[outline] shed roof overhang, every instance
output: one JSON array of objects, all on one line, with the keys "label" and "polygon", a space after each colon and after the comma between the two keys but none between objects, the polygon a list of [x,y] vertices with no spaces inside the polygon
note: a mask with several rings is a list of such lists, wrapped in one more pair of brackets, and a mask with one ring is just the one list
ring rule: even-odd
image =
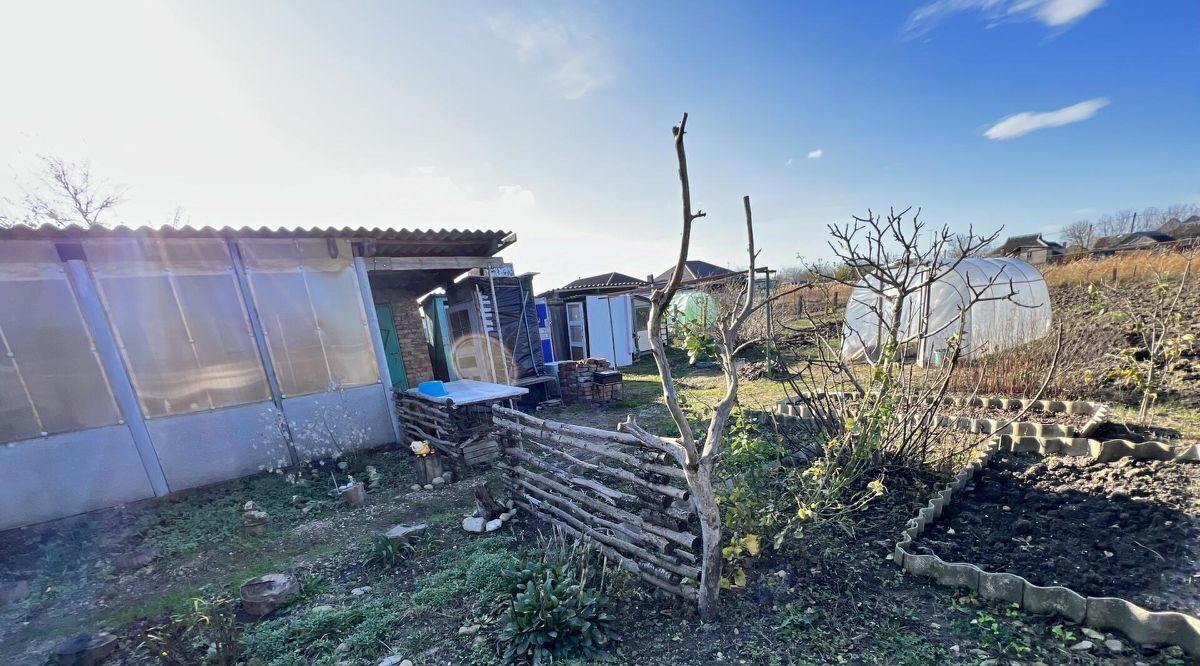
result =
[{"label": "shed roof overhang", "polygon": [[315,227],[311,228],[221,227],[93,227],[44,225],[36,227],[18,226],[0,229],[0,240],[50,240],[60,244],[77,244],[87,238],[162,238],[166,239],[217,238],[234,241],[244,239],[341,239],[350,241],[355,256],[363,257],[372,276],[372,284],[383,286],[399,286],[424,293],[451,282],[458,276],[471,269],[493,267],[502,261],[493,256],[516,241],[515,234],[498,230],[441,230]]}]

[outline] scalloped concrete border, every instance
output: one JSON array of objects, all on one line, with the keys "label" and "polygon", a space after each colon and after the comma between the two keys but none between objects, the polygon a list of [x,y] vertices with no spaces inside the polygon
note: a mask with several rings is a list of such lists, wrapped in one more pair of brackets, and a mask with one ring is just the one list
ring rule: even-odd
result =
[{"label": "scalloped concrete border", "polygon": [[1108,597],[1085,597],[1065,587],[1040,587],[1015,574],[987,572],[972,564],[945,562],[936,556],[910,553],[908,549],[916,538],[941,515],[955,493],[961,490],[999,451],[1028,452],[1074,456],[1090,455],[1103,463],[1124,458],[1187,461],[1200,461],[1200,446],[1194,445],[1178,450],[1158,442],[1133,443],[1126,440],[1099,441],[1082,438],[1048,438],[1002,435],[992,439],[970,464],[943,486],[906,526],[893,550],[893,560],[906,573],[934,578],[942,585],[968,588],[984,598],[1014,603],[1031,612],[1059,614],[1088,627],[1120,631],[1131,639],[1144,644],[1175,644],[1194,656],[1200,656],[1200,619],[1183,613],[1150,611],[1123,599]]},{"label": "scalloped concrete border", "polygon": [[[989,396],[963,397],[947,396],[941,402],[947,405],[992,408],[1015,410],[1027,407],[1033,412],[1065,413],[1091,415],[1090,419],[1077,431],[1072,425],[1044,424],[1034,421],[1016,421],[1001,429],[1002,420],[946,416],[940,417],[939,425],[950,426],[974,434],[1011,435],[1025,437],[1061,438],[1088,437],[1106,421],[1111,411],[1110,405],[1086,401],[1038,400]],[[813,412],[809,407],[797,404],[787,397],[776,402],[778,413],[804,418],[813,418]],[[827,394],[851,400],[858,396],[849,392]]]}]

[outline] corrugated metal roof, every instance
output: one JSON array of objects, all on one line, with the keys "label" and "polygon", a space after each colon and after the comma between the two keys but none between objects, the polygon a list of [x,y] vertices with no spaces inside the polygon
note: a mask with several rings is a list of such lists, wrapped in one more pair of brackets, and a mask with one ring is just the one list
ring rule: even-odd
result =
[{"label": "corrugated metal roof", "polygon": [[125,226],[85,228],[77,225],[62,227],[47,224],[37,227],[19,225],[0,229],[0,240],[42,240],[71,241],[89,238],[151,237],[160,238],[219,238],[232,239],[255,238],[343,238],[375,245],[379,254],[393,256],[483,255],[489,256],[515,242],[515,236],[509,232],[497,230],[439,230],[332,227],[294,228],[206,227],[129,227]]},{"label": "corrugated metal roof", "polygon": [[561,288],[560,291],[595,288],[602,287],[631,286],[644,286],[649,283],[627,275],[615,272],[611,272],[603,274],[579,279],[572,282]]}]

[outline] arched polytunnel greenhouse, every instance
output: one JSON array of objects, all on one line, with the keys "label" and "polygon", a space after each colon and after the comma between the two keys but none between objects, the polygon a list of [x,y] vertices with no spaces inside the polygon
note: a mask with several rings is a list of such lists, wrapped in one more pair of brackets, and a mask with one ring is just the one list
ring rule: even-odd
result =
[{"label": "arched polytunnel greenhouse", "polygon": [[[961,358],[968,360],[1013,347],[1043,337],[1051,328],[1051,310],[1048,289],[1041,273],[1027,262],[1010,258],[972,258],[963,260],[951,268],[946,264],[914,270],[911,285],[925,282],[933,269],[937,279],[908,297],[901,314],[900,343],[906,358],[923,366],[940,365],[947,356],[951,336],[958,332],[960,312],[967,309],[963,327],[964,341]],[[847,302],[842,351],[844,360],[855,362],[876,362],[886,339],[884,317],[892,310],[895,299],[873,287],[869,276],[856,286]]]}]

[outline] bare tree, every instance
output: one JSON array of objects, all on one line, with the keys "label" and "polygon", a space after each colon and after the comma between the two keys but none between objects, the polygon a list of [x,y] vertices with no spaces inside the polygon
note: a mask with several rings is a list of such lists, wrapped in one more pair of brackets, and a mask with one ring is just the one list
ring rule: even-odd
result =
[{"label": "bare tree", "polygon": [[1099,237],[1111,237],[1120,235],[1126,233],[1125,228],[1122,224],[1122,221],[1116,216],[1109,213],[1098,218],[1095,225],[1096,232]]},{"label": "bare tree", "polygon": [[[953,283],[966,286],[961,301],[950,311],[932,312],[933,288],[994,240],[999,233],[954,235],[946,228],[930,229],[908,210],[854,218],[850,225],[829,227],[834,239],[830,244],[839,260],[856,269],[853,277],[826,275],[826,280],[855,288],[841,332],[830,336],[808,315],[817,344],[791,354],[801,365],[785,379],[792,403],[800,405],[813,424],[818,460],[795,478],[790,489],[797,503],[795,533],[800,533],[804,522],[846,515],[885,491],[884,479],[891,470],[944,466],[983,442],[988,435],[968,436],[940,418],[949,384],[964,357],[987,350],[971,341],[966,329],[969,312],[981,302],[1005,300],[1021,306],[1014,282],[1002,271]],[[1057,364],[1062,331],[1046,379],[1032,399],[1038,400]],[[852,364],[861,361],[871,365],[868,373],[857,372]]]},{"label": "bare tree", "polygon": [[73,163],[57,157],[41,156],[42,169],[35,187],[26,189],[18,203],[5,199],[6,208],[13,208],[16,212],[0,212],[0,226],[11,226],[21,224],[36,226],[47,224],[62,227],[76,225],[88,228],[103,226],[103,218],[123,201],[123,190],[93,178],[89,162]]},{"label": "bare tree", "polygon": [[1162,215],[1164,221],[1177,220],[1184,221],[1193,216],[1200,215],[1200,203],[1177,203],[1166,207]]},{"label": "bare tree", "polygon": [[652,355],[658,368],[665,402],[672,419],[680,432],[679,439],[662,438],[650,433],[637,424],[632,414],[618,426],[620,430],[632,434],[645,444],[667,454],[683,468],[692,501],[700,520],[703,543],[701,558],[702,573],[698,598],[699,609],[702,619],[712,619],[717,610],[722,560],[721,546],[722,522],[712,482],[713,469],[725,445],[725,431],[737,399],[739,378],[734,366],[740,331],[748,319],[762,304],[755,301],[754,280],[758,253],[755,249],[751,206],[749,196],[742,198],[748,242],[748,261],[742,293],[735,301],[736,308],[719,313],[712,331],[726,386],[725,394],[714,407],[702,436],[696,432],[681,404],[673,379],[671,367],[662,341],[656,333],[661,329],[662,320],[681,282],[689,252],[693,223],[706,213],[693,211],[684,142],[687,118],[686,112],[673,132],[682,196],[682,236],[676,265],[666,285],[652,292],[648,327]]},{"label": "bare tree", "polygon": [[1096,231],[1094,226],[1090,220],[1079,220],[1066,226],[1063,231],[1063,235],[1069,246],[1080,246],[1084,248],[1091,249],[1096,237]]}]

